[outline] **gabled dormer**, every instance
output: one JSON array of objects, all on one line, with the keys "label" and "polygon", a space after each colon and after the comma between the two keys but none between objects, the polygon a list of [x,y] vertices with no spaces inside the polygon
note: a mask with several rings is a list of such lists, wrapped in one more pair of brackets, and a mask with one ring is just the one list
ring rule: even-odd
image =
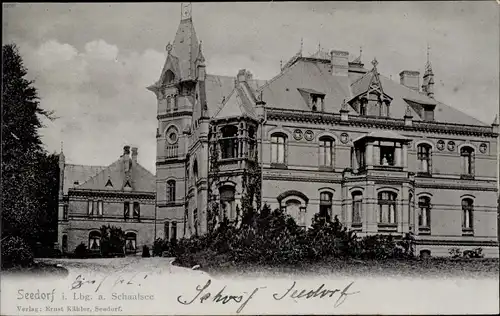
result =
[{"label": "gabled dormer", "polygon": [[419,100],[415,100],[407,98],[403,98],[404,101],[419,115],[422,120],[427,121],[434,121],[434,112],[436,107],[436,103],[434,102],[427,102]]},{"label": "gabled dormer", "polygon": [[322,92],[307,88],[298,88],[298,90],[301,94],[309,108],[313,111],[319,111],[323,112],[324,110],[324,101],[326,94]]},{"label": "gabled dormer", "polygon": [[393,99],[392,97],[385,93],[377,69],[378,62],[375,58],[372,62],[373,67],[371,71],[367,73],[351,84],[352,93],[354,97],[349,100],[348,103],[360,116],[371,116],[390,117],[390,106]]}]

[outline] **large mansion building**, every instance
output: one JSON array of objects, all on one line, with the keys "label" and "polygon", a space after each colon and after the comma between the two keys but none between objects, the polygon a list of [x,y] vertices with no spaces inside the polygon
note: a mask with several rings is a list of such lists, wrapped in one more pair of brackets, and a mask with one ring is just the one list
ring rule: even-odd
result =
[{"label": "large mansion building", "polygon": [[315,214],[320,213],[336,216],[349,228],[358,231],[358,236],[381,233],[399,236],[412,231],[417,241],[417,252],[435,255],[447,255],[450,248],[468,249],[482,247],[486,256],[498,256],[497,213],[497,150],[498,122],[488,125],[439,101],[434,98],[435,79],[431,64],[428,60],[422,77],[418,71],[402,70],[398,83],[379,73],[377,59],[365,65],[360,55],[353,59],[347,51],[318,51],[311,56],[304,56],[301,50],[287,62],[276,76],[268,81],[256,80],[248,70],[240,70],[235,77],[214,75],[207,70],[201,44],[197,38],[191,15],[191,5],[183,5],[181,20],[173,42],[166,46],[168,54],[159,80],[148,88],[157,98],[156,222],[164,228],[157,231],[158,237],[175,238],[205,232],[211,223],[208,219],[209,204],[215,199],[220,206],[219,210],[232,220],[238,220],[242,199],[249,189],[247,175],[256,170],[260,170],[261,202],[286,211],[305,229],[310,225]]}]

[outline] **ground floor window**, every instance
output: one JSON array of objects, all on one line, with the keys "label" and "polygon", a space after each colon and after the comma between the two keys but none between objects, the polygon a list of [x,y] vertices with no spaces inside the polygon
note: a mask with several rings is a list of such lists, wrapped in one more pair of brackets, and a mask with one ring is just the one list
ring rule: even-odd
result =
[{"label": "ground floor window", "polygon": [[97,251],[100,250],[100,240],[101,236],[100,232],[96,231],[92,231],[89,235],[89,245],[88,249],[93,251]]},{"label": "ground floor window", "polygon": [[355,225],[361,225],[362,223],[362,193],[360,192],[353,192],[352,197],[353,201],[352,208],[352,224]]},{"label": "ground floor window", "polygon": [[136,233],[132,232],[128,232],[127,234],[126,232],[126,238],[125,249],[127,253],[135,253],[136,249],[136,240],[137,238]]},{"label": "ground floor window", "polygon": [[65,233],[62,237],[62,251],[63,253],[67,253],[68,249],[68,237]]},{"label": "ground floor window", "polygon": [[379,209],[378,220],[380,224],[396,224],[396,199],[397,195],[392,192],[381,192],[378,196],[378,201]]}]

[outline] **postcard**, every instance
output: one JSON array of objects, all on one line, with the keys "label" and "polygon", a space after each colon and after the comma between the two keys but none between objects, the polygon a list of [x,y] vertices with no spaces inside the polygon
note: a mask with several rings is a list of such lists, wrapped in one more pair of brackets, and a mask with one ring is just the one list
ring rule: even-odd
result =
[{"label": "postcard", "polygon": [[499,134],[499,11],[497,2],[270,2],[225,3],[7,3],[3,5],[2,77],[2,199],[0,315],[202,315],[499,314],[500,139]]}]

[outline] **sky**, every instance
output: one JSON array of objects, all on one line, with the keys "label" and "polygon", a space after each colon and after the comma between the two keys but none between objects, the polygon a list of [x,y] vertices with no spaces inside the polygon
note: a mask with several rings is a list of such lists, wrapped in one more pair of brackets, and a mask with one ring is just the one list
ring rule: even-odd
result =
[{"label": "sky", "polygon": [[[424,73],[428,44],[435,77],[435,98],[491,125],[499,107],[499,10],[497,1],[473,2],[290,2],[192,3],[192,16],[198,39],[202,40],[208,73],[235,76],[239,69],[249,69],[257,79],[269,80],[279,73],[281,59],[284,63],[299,50],[302,37],[305,54],[314,53],[320,44],[323,49],[349,51],[351,60],[358,56],[362,46],[362,60],[369,69],[371,59],[377,58],[380,73],[397,81],[401,70],[416,70]],[[21,4],[4,4],[2,36],[3,44],[16,43],[28,70],[28,78],[35,80],[42,109],[53,110],[58,118],[53,121],[44,120],[45,127],[41,131],[43,141],[48,152],[60,152],[62,141],[67,163],[94,165],[109,165],[122,154],[123,146],[128,144],[139,148],[139,163],[155,174],[156,137],[156,97],[145,88],[158,80],[166,57],[165,45],[174,39],[180,18],[180,3],[25,3]]]}]

